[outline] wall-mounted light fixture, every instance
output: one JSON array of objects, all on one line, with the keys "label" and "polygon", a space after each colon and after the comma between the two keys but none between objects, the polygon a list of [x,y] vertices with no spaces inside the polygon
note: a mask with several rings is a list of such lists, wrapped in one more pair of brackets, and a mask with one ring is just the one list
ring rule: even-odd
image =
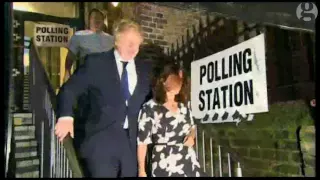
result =
[{"label": "wall-mounted light fixture", "polygon": [[13,2],[13,8],[14,10],[23,11],[32,11],[32,8],[31,8],[29,3],[25,2]]},{"label": "wall-mounted light fixture", "polygon": [[115,7],[117,7],[119,3],[120,2],[111,2],[111,4]]}]

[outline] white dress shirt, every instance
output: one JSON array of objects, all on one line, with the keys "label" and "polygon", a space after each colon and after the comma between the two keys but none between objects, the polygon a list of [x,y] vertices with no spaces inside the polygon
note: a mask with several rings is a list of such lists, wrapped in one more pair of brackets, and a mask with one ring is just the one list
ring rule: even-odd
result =
[{"label": "white dress shirt", "polygon": [[[132,59],[133,60],[129,60],[127,66],[126,66],[128,78],[128,82],[129,90],[130,94],[132,95],[136,86],[137,82],[137,76],[135,64],[134,60]],[[121,57],[117,50],[115,50],[114,53],[116,63],[120,79],[123,69],[122,59]],[[73,121],[73,117],[67,116],[63,116],[65,117],[60,117],[59,120],[69,120]],[[128,120],[127,116],[125,119],[124,126],[123,128],[126,129],[129,127]],[[125,103],[128,105],[128,102]]]},{"label": "white dress shirt", "polygon": [[[133,60],[129,60],[127,66],[126,66],[128,78],[128,82],[129,90],[130,94],[132,95],[136,86],[137,82],[137,76],[135,64],[134,60],[132,59]],[[123,68],[122,59],[117,50],[115,50],[114,53],[119,74],[120,79],[122,74]],[[128,118],[126,117],[124,125],[124,129],[127,129],[128,127]],[[126,105],[128,105],[128,102],[126,102]]]}]

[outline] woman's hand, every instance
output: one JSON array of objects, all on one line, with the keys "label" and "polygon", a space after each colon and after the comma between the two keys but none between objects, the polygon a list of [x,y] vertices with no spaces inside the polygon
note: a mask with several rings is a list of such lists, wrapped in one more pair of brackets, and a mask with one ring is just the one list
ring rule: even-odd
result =
[{"label": "woman's hand", "polygon": [[194,138],[194,137],[190,135],[189,135],[185,137],[184,141],[184,145],[189,147],[193,147],[194,143],[195,145]]}]

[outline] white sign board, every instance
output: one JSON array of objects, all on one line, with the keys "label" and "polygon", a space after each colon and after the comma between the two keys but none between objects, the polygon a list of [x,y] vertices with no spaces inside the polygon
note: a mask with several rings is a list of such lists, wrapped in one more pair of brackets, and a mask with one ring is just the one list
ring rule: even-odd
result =
[{"label": "white sign board", "polygon": [[193,116],[197,119],[202,119],[202,123],[221,123],[232,120],[232,116],[236,113],[244,115],[247,114],[267,112],[268,110],[268,102],[266,76],[265,45],[265,40],[264,33],[230,48],[191,63],[191,105]]},{"label": "white sign board", "polygon": [[70,27],[65,25],[50,25],[36,24],[34,30],[34,38],[35,44],[36,46],[49,47],[66,47],[68,44],[69,39]]}]

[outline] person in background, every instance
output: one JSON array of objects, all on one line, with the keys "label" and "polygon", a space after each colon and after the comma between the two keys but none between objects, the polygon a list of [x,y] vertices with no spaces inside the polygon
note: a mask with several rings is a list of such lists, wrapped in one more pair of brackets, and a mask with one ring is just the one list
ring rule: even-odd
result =
[{"label": "person in background", "polygon": [[114,25],[115,48],[107,52],[90,54],[86,58],[84,63],[70,78],[61,88],[58,95],[57,108],[57,115],[58,119],[55,130],[56,134],[61,142],[69,133],[73,136],[73,123],[78,120],[73,118],[72,106],[77,97],[84,93],[88,93],[88,104],[89,102],[88,117],[85,126],[85,139],[80,148],[81,155],[85,160],[90,173],[90,177],[137,177],[137,120],[142,104],[146,102],[151,90],[149,75],[152,68],[150,62],[135,58],[143,41],[143,33],[141,27],[136,23],[132,21],[124,19]]},{"label": "person in background", "polygon": [[138,135],[137,139],[138,147],[137,153],[138,165],[138,171],[139,177],[146,177],[145,161],[146,157],[147,149],[148,144],[153,146],[151,161],[150,163],[152,167],[151,174],[152,177],[197,177],[206,176],[200,168],[200,165],[197,159],[195,151],[193,147],[195,139],[195,126],[190,109],[189,98],[189,87],[187,78],[183,78],[183,73],[177,64],[173,64],[173,60],[165,64],[165,65],[154,70],[153,93],[153,98],[144,104],[140,112],[138,123]]},{"label": "person in background", "polygon": [[[114,37],[107,33],[103,31],[107,26],[106,21],[107,17],[103,12],[97,9],[91,9],[88,15],[88,29],[84,30],[77,31],[72,37],[69,42],[68,49],[68,53],[66,58],[65,67],[64,82],[67,82],[71,74],[71,70],[72,66],[77,64],[77,66],[83,64],[86,56],[93,53],[104,52],[108,51],[114,47]],[[74,110],[76,120],[74,126],[74,144],[76,151],[79,151],[80,147],[84,140],[85,134],[85,126],[87,119],[88,111],[89,107],[87,94],[83,94],[83,95],[79,97],[78,101]],[[85,174],[89,173],[88,172],[85,163],[80,157],[79,159]]]},{"label": "person in background", "polygon": [[114,47],[114,37],[107,33],[103,31],[106,27],[106,16],[103,12],[99,10],[94,8],[89,13],[88,17],[89,27],[87,30],[83,30],[75,32],[75,33],[70,40],[68,47],[68,53],[66,58],[65,67],[64,81],[65,83],[71,74],[71,69],[74,63],[78,61],[79,65],[82,64],[85,56],[92,53],[103,52],[108,51]]}]

